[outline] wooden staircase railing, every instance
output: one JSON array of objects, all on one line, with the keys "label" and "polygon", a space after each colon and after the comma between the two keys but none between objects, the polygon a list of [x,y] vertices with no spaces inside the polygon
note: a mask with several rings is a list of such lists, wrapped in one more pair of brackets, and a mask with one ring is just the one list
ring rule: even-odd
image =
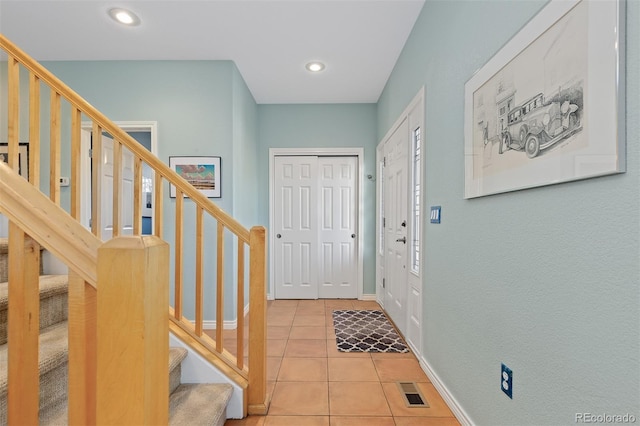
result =
[{"label": "wooden staircase railing", "polygon": [[[179,337],[212,362],[245,390],[244,414],[265,414],[268,407],[266,390],[266,231],[264,227],[254,227],[248,230],[216,205],[61,81],[0,34],[0,47],[7,55],[7,94],[2,94],[1,102],[8,102],[8,166],[17,171],[19,167],[19,142],[21,137],[29,140],[29,182],[37,188],[41,180],[39,173],[41,162],[48,161],[50,171],[47,188],[51,202],[60,207],[61,152],[70,152],[70,178],[70,204],[67,212],[76,222],[80,220],[82,188],[80,155],[82,122],[91,121],[94,153],[102,153],[101,134],[108,133],[114,140],[113,158],[114,174],[111,200],[113,215],[113,237],[122,234],[123,203],[133,203],[133,236],[142,233],[142,172],[144,163],[154,170],[154,235],[162,240],[164,228],[175,227],[175,238],[173,242],[174,306],[169,308],[169,328]],[[204,230],[204,225],[212,220],[216,223],[217,240],[215,309],[216,333],[213,339],[204,333]],[[185,318],[183,270],[185,249],[183,227],[187,220],[183,200],[188,197],[195,205],[196,240],[195,247],[195,283],[188,283],[196,289],[195,305],[188,310],[196,314],[193,322]],[[232,254],[236,269],[233,273],[236,294],[235,313],[237,320],[234,347],[226,347],[222,324],[225,319],[225,280],[225,259],[225,246],[237,246],[237,252]],[[123,150],[129,150],[134,158],[132,200],[124,200],[122,186]],[[92,215],[91,232],[98,238],[105,222],[100,213],[103,208],[100,195],[90,199]],[[167,223],[163,218],[163,210],[169,203],[163,203],[163,195],[171,184],[176,187],[175,222]],[[91,194],[101,194],[105,191],[98,176],[102,166],[102,155],[92,155]],[[249,272],[248,283],[250,312],[247,337],[244,319],[245,293],[245,269]],[[93,312],[84,305],[73,306],[75,298],[70,294],[69,311],[76,310],[90,321]],[[41,117],[41,89],[49,93],[49,117]],[[71,281],[92,282],[74,266],[70,265]],[[39,134],[43,122],[48,124],[50,130],[47,138]],[[33,236],[35,230],[16,223],[16,227]],[[20,123],[28,123],[28,135],[20,135]],[[20,79],[26,77],[28,81],[28,93],[21,89]],[[81,285],[76,285],[81,296],[88,291]],[[90,330],[77,331],[90,340]],[[48,138],[48,153],[42,153],[41,146],[45,146]],[[21,119],[20,114],[28,111],[28,119]],[[248,352],[248,366],[243,360]],[[28,108],[21,108],[20,104],[28,104]],[[49,247],[37,237],[36,241]],[[63,134],[70,134],[63,142]],[[225,241],[226,234],[233,241]],[[5,201],[0,199],[0,210]]]}]

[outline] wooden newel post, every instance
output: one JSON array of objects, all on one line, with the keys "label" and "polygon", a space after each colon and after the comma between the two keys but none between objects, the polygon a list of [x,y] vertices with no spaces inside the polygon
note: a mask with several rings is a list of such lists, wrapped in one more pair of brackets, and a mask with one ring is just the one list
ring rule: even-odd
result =
[{"label": "wooden newel post", "polygon": [[249,307],[250,311],[249,320],[249,375],[248,398],[248,414],[265,415],[268,410],[268,403],[266,393],[266,334],[267,328],[266,307],[266,263],[267,259],[266,244],[266,229],[261,226],[255,226],[250,229],[250,253],[249,290],[250,294]]},{"label": "wooden newel post", "polygon": [[138,424],[168,424],[168,322],[169,246],[156,236],[137,236],[133,237],[117,237],[103,244],[98,250],[97,389],[96,416],[97,424],[125,425]]}]

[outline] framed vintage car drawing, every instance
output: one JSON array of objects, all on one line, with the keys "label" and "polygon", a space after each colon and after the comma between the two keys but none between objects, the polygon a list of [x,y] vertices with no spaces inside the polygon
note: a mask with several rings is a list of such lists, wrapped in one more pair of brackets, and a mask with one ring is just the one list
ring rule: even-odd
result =
[{"label": "framed vintage car drawing", "polygon": [[599,1],[575,0],[552,0],[477,72],[465,85],[465,182],[464,197],[469,198],[621,172],[625,172],[624,23],[624,0]]}]

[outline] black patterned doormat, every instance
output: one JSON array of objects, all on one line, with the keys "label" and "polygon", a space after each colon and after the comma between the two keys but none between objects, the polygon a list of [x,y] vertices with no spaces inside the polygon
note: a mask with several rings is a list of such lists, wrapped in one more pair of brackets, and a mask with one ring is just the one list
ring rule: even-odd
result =
[{"label": "black patterned doormat", "polygon": [[372,352],[405,353],[410,351],[393,326],[382,311],[378,310],[335,310],[333,313],[333,320],[336,333],[336,341],[337,347],[340,352]]}]

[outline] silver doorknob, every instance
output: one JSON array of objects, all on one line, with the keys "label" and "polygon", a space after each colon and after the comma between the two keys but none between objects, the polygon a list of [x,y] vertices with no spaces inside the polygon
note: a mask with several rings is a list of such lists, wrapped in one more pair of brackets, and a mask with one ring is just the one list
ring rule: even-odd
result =
[{"label": "silver doorknob", "polygon": [[281,234],[277,234],[276,236],[279,240],[281,238]]},{"label": "silver doorknob", "polygon": [[353,240],[356,236],[356,234],[351,234],[351,238],[353,238]]},{"label": "silver doorknob", "polygon": [[401,243],[406,244],[406,237],[402,237],[402,238],[396,240],[396,242],[403,242]]}]

